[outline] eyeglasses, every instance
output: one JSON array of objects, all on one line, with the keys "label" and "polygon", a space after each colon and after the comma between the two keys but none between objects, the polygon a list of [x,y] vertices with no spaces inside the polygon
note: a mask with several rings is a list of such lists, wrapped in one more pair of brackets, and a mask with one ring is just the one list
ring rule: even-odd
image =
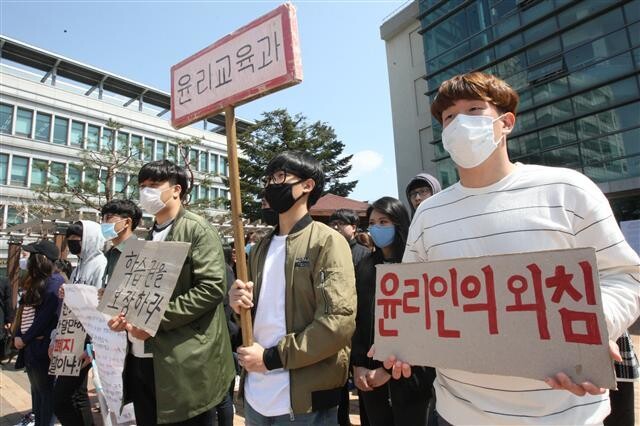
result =
[{"label": "eyeglasses", "polygon": [[262,180],[263,186],[266,187],[272,184],[281,184],[285,182],[287,178],[287,172],[283,170],[279,170],[281,171],[276,171],[276,172],[269,176],[265,176]]},{"label": "eyeglasses", "polygon": [[336,229],[339,227],[343,227],[349,225],[349,224],[342,221],[337,220],[329,223],[329,226],[332,228]]},{"label": "eyeglasses", "polygon": [[413,200],[419,196],[422,198],[424,198],[428,197],[432,195],[432,191],[428,188],[419,188],[415,190],[414,190],[409,193],[409,198]]}]

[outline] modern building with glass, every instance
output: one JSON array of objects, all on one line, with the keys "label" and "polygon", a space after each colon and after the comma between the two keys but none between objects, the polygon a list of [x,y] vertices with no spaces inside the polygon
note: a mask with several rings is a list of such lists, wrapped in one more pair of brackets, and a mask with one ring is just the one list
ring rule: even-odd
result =
[{"label": "modern building with glass", "polygon": [[[42,202],[36,190],[46,184],[63,180],[72,187],[78,182],[104,181],[104,169],[83,169],[80,159],[85,152],[108,148],[112,152],[126,151],[135,146],[141,146],[139,162],[166,159],[185,164],[184,155],[179,154],[176,140],[195,138],[199,141],[190,148],[187,156],[195,181],[190,200],[197,201],[214,212],[226,213],[226,204],[222,201],[230,196],[226,181],[228,168],[224,122],[224,116],[220,115],[177,131],[171,127],[169,120],[170,94],[148,86],[4,36],[0,36],[0,232],[0,273],[6,258],[6,230],[14,225],[41,219]],[[137,198],[137,180],[134,175],[118,172],[113,175],[114,198]],[[84,206],[78,199],[77,212],[72,218],[98,220],[98,211]],[[239,132],[251,123],[238,119]],[[110,119],[123,126],[115,130],[108,125]],[[106,186],[101,182],[98,191],[104,192]]]},{"label": "modern building with glass", "polygon": [[[403,189],[414,170],[408,172],[402,163],[408,156],[421,158],[420,164],[410,165],[435,173],[446,187],[457,180],[456,170],[441,142],[442,126],[428,115],[401,142],[398,135],[408,130],[395,130],[397,118],[421,103],[428,108],[442,82],[457,74],[473,71],[482,71],[496,75],[510,83],[520,96],[516,128],[507,141],[511,160],[527,163],[567,167],[580,171],[598,183],[609,199],[619,221],[640,219],[640,0],[419,0],[411,3],[381,26],[381,34],[387,45],[397,163],[399,192],[404,193]],[[417,69],[415,63],[400,64],[391,61],[390,47],[394,46],[412,53],[408,57],[415,62],[417,40],[422,40],[424,73],[421,77],[422,86],[415,90],[417,99],[421,94],[427,99],[414,101],[394,95],[394,89],[408,68]],[[406,139],[417,141],[418,146],[408,146]],[[415,85],[413,81],[406,81],[406,85]]]}]

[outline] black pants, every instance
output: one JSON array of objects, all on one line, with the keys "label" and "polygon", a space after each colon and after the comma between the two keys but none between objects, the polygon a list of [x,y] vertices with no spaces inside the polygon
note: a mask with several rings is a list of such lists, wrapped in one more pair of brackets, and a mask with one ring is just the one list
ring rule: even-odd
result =
[{"label": "black pants", "polygon": [[422,392],[418,390],[404,391],[400,386],[396,386],[398,382],[389,382],[384,385],[367,392],[360,392],[359,395],[364,404],[367,417],[371,426],[409,425],[416,426],[426,426],[427,416],[427,409],[430,396],[430,392],[426,391]]},{"label": "black pants", "polygon": [[220,426],[233,426],[234,414],[233,396],[234,392],[235,384],[235,376],[231,383],[229,390],[222,401],[217,405],[215,407],[217,418],[217,424]]},{"label": "black pants", "polygon": [[[138,358],[128,353],[127,358],[127,372],[124,383],[127,393],[133,402],[137,426],[155,426],[157,423],[157,414],[155,392],[155,381],[153,365],[153,360],[150,358]],[[184,426],[210,426],[216,424],[215,409],[211,409],[185,421],[167,424],[167,425]]]},{"label": "black pants", "polygon": [[80,375],[76,377],[70,376],[58,376],[55,383],[54,392],[54,413],[63,426],[89,426],[93,425],[93,419],[91,411],[91,406],[87,390],[87,377],[92,365],[88,365],[80,371]]},{"label": "black pants", "polygon": [[610,390],[611,413],[604,421],[604,426],[631,426],[635,424],[634,401],[634,382],[617,382],[618,390],[616,391]]},{"label": "black pants", "polygon": [[340,399],[338,409],[338,417],[337,419],[340,426],[351,426],[349,415],[350,409],[349,392],[348,388],[349,384],[348,385],[348,381],[344,386],[341,391]]}]

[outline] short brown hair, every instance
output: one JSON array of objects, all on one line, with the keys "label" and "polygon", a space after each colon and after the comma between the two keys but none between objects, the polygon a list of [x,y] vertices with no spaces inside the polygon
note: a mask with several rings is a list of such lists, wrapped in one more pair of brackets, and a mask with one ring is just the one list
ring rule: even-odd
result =
[{"label": "short brown hair", "polygon": [[510,112],[515,114],[516,109],[519,101],[519,96],[506,82],[492,75],[479,72],[473,72],[455,76],[441,84],[436,97],[431,107],[431,113],[438,122],[442,123],[442,114],[444,110],[450,107],[457,101],[462,99],[471,100],[483,100],[491,103],[502,113]]}]

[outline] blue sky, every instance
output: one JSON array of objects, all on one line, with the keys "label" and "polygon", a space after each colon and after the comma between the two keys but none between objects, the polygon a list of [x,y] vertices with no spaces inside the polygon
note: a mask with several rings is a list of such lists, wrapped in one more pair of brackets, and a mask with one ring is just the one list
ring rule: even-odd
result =
[{"label": "blue sky", "polygon": [[[322,120],[334,127],[339,138],[346,145],[345,152],[356,156],[352,176],[360,181],[350,198],[372,201],[386,195],[397,197],[395,163],[385,46],[379,35],[379,28],[383,21],[406,1],[303,1],[293,1],[297,9],[304,77],[304,83],[239,107],[236,115],[254,121],[264,111],[285,107],[292,113],[301,113],[313,121]],[[0,32],[5,35],[165,91],[169,91],[171,66],[234,30],[278,6],[281,2],[265,1],[87,1],[14,1],[0,0]]]}]

